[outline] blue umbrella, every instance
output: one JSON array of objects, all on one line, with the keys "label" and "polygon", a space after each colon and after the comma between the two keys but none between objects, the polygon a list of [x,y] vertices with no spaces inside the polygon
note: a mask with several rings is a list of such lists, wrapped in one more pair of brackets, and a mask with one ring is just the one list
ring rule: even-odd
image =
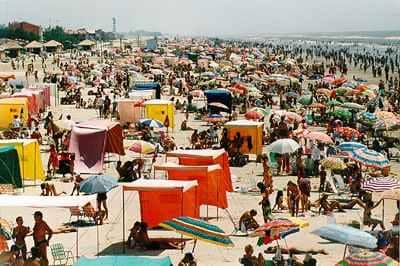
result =
[{"label": "blue umbrella", "polygon": [[341,151],[348,152],[352,152],[359,149],[363,149],[367,148],[367,146],[361,143],[355,142],[343,142],[339,144],[338,147]]},{"label": "blue umbrella", "polygon": [[145,126],[156,128],[162,128],[164,127],[163,123],[157,120],[151,119],[142,119],[138,122],[141,122],[139,123]]},{"label": "blue umbrella", "polygon": [[354,160],[359,162],[364,165],[368,167],[380,168],[384,168],[388,166],[389,166],[389,161],[386,156],[380,153],[373,150],[370,150],[366,148],[364,149],[360,149],[356,150],[351,154],[351,158]]},{"label": "blue umbrella", "polygon": [[377,240],[375,237],[368,233],[352,227],[336,224],[328,224],[312,232],[312,233],[317,235],[324,239],[334,242],[340,243],[346,245],[358,247],[362,248],[373,249],[377,247]]},{"label": "blue umbrella", "polygon": [[90,194],[105,193],[118,186],[117,180],[114,177],[102,175],[94,175],[96,176],[91,176],[80,183],[80,192],[82,192]]}]

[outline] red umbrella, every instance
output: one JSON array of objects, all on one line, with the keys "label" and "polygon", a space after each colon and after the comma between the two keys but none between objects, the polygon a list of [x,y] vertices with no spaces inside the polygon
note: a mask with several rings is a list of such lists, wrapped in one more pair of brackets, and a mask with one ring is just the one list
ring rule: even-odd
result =
[{"label": "red umbrella", "polygon": [[255,111],[248,111],[245,115],[246,119],[251,120],[258,120],[262,118],[262,115],[259,113]]},{"label": "red umbrella", "polygon": [[335,128],[335,131],[346,138],[351,139],[352,137],[356,137],[357,138],[361,136],[361,134],[358,130],[348,127],[339,127]]}]

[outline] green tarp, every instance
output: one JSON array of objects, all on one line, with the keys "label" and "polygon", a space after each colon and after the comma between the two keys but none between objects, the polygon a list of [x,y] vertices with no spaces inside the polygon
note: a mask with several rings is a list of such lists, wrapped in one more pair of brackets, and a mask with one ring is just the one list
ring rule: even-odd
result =
[{"label": "green tarp", "polygon": [[0,184],[11,184],[17,188],[22,188],[22,181],[20,169],[19,160],[17,150],[13,147],[8,146],[0,148]]},{"label": "green tarp", "polygon": [[120,266],[124,265],[147,266],[171,266],[172,263],[169,257],[153,257],[131,256],[105,256],[91,259],[83,257],[79,258],[79,260],[73,266]]}]

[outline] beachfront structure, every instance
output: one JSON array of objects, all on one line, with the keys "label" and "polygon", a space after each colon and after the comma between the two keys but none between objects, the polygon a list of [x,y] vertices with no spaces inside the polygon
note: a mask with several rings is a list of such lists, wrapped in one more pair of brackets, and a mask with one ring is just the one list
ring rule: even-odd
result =
[{"label": "beachfront structure", "polygon": [[228,132],[228,139],[233,140],[238,133],[239,133],[243,141],[240,151],[243,154],[250,154],[261,155],[263,147],[262,139],[263,135],[263,122],[257,122],[249,120],[238,120],[229,122],[224,125]]},{"label": "beachfront structure", "polygon": [[63,45],[60,43],[54,40],[51,40],[47,42],[43,45],[46,51],[49,52],[58,52],[62,49]]},{"label": "beachfront structure", "polygon": [[146,115],[144,116],[147,118],[157,120],[163,122],[164,126],[170,128],[174,128],[174,116],[175,110],[174,105],[175,104],[170,101],[164,100],[149,100],[144,103]]},{"label": "beachfront structure", "polygon": [[31,42],[25,46],[25,50],[26,49],[30,52],[32,53],[39,54],[41,53],[43,48],[43,44],[37,41],[33,41]]}]

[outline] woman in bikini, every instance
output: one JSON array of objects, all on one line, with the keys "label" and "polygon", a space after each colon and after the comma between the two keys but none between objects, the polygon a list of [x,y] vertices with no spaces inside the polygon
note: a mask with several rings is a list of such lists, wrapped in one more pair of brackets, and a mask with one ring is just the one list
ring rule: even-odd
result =
[{"label": "woman in bikini", "polygon": [[24,261],[25,261],[27,257],[27,249],[26,245],[25,238],[30,231],[30,228],[23,225],[23,218],[19,216],[19,217],[16,218],[17,227],[13,228],[12,236],[14,240],[15,238],[15,245],[19,254],[20,252]]}]

